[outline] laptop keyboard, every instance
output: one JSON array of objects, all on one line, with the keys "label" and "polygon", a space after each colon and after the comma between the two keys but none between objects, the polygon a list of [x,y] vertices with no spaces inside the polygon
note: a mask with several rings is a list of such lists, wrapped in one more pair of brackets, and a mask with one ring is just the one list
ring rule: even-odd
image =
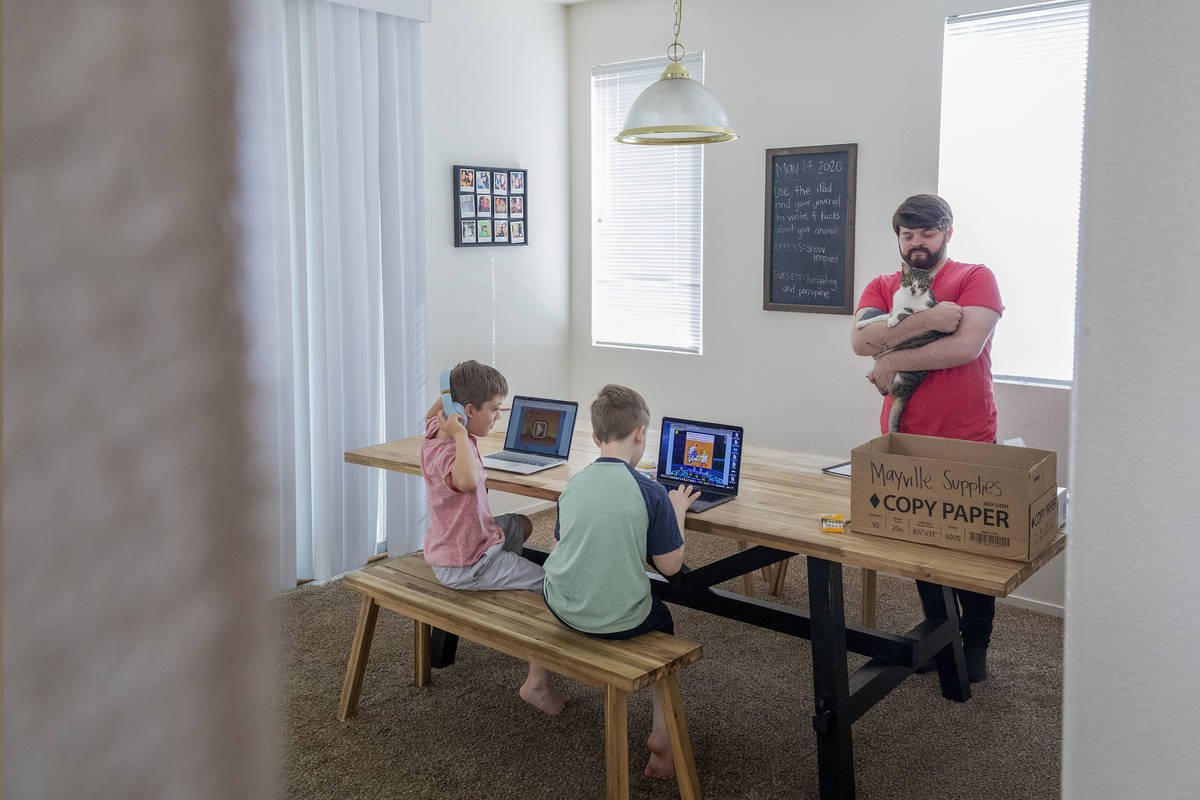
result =
[{"label": "laptop keyboard", "polygon": [[[696,499],[700,501],[706,501],[711,502],[722,498],[729,495],[707,491],[699,491]],[[676,488],[677,484],[663,484],[669,490]]]},{"label": "laptop keyboard", "polygon": [[506,461],[540,466],[562,462],[562,459],[551,457],[512,452],[510,451],[501,451],[489,455],[488,458],[496,459]]}]

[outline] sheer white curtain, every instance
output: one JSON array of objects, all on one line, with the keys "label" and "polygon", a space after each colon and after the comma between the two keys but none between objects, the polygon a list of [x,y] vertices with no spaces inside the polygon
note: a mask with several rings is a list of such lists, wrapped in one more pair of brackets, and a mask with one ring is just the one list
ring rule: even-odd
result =
[{"label": "sheer white curtain", "polygon": [[[262,49],[256,64],[262,90],[248,95],[263,102],[260,108],[244,101],[244,114],[262,129],[261,163],[250,165],[262,173],[260,196],[271,211],[252,268],[261,270],[251,304],[257,360],[273,378],[266,423],[279,481],[279,587],[294,586],[297,579],[325,580],[360,566],[383,548],[402,553],[419,548],[424,526],[424,494],[418,478],[343,463],[344,450],[418,434],[426,402],[425,275],[419,21],[328,0],[257,0],[254,26]],[[361,4],[404,12],[405,3],[376,2]]]}]

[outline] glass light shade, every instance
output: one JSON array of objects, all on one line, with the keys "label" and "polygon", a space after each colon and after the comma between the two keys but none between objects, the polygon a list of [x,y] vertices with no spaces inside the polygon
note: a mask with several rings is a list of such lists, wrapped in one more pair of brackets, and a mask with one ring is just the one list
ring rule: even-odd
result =
[{"label": "glass light shade", "polygon": [[717,143],[737,138],[719,101],[701,84],[694,80],[683,66],[677,62],[671,62],[659,80],[645,89],[634,101],[626,118],[624,128],[615,140],[629,144],[671,145]]}]

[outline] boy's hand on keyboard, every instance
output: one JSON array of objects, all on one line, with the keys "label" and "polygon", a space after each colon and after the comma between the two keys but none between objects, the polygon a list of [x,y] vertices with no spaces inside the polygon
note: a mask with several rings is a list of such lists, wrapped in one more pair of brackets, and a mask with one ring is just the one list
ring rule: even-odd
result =
[{"label": "boy's hand on keyboard", "polygon": [[690,485],[685,485],[681,484],[669,492],[669,499],[678,515],[682,515],[700,496],[700,492]]}]

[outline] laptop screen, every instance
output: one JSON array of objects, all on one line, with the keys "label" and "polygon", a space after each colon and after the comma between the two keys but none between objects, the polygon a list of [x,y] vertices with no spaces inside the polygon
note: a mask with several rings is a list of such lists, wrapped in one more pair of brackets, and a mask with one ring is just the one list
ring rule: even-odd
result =
[{"label": "laptop screen", "polygon": [[514,396],[506,434],[505,449],[534,454],[568,458],[578,407],[578,403],[521,396]]},{"label": "laptop screen", "polygon": [[657,477],[661,481],[671,483],[686,483],[705,489],[728,493],[737,493],[741,454],[742,427],[730,426],[665,417],[662,421]]}]

